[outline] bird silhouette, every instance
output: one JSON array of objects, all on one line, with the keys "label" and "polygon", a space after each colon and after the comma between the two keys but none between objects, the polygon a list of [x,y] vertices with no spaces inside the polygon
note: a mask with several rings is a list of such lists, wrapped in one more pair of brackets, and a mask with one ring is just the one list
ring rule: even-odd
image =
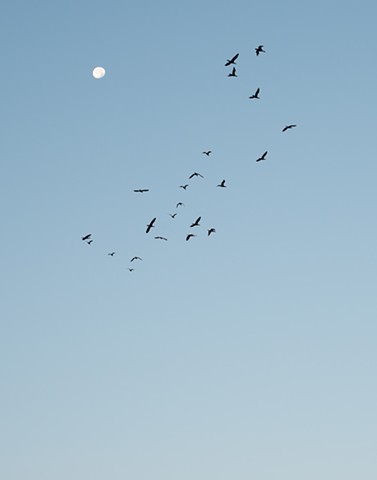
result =
[{"label": "bird silhouette", "polygon": [[208,235],[209,237],[212,233],[216,233],[216,232],[215,228],[212,228],[208,229]]},{"label": "bird silhouette", "polygon": [[84,241],[89,240],[91,236],[91,234],[88,234],[82,237],[83,242]]},{"label": "bird silhouette", "polygon": [[190,238],[198,236],[194,234],[189,234],[186,236],[186,240],[187,242]]},{"label": "bird silhouette", "polygon": [[112,253],[108,253],[108,255],[113,257],[115,254],[115,252],[110,252]]},{"label": "bird silhouette", "polygon": [[167,241],[169,240],[165,237],[160,236],[156,236],[153,238],[161,240]]},{"label": "bird silhouette", "polygon": [[180,188],[184,189],[185,191],[189,185],[187,184],[183,185],[180,185]]},{"label": "bird silhouette", "polygon": [[259,45],[256,49],[255,47],[256,54],[257,56],[261,53],[266,53],[263,49],[264,46],[263,45]]},{"label": "bird silhouette", "polygon": [[233,56],[230,60],[228,58],[225,65],[226,67],[233,64],[233,65],[236,64],[236,59],[238,58],[239,54],[238,52],[237,54]]},{"label": "bird silhouette", "polygon": [[189,226],[192,227],[199,226],[199,223],[201,219],[201,217],[199,217],[195,220],[196,221]]},{"label": "bird silhouette", "polygon": [[138,260],[142,261],[142,258],[137,256],[133,256],[135,257],[131,258],[130,262],[133,262],[134,260]]},{"label": "bird silhouette", "polygon": [[155,220],[156,222],[156,218],[155,216],[147,226],[146,233],[150,233],[149,232],[154,226]]},{"label": "bird silhouette", "polygon": [[225,178],[223,181],[222,179],[222,182],[216,186],[219,187],[226,188],[225,182]]},{"label": "bird silhouette", "polygon": [[296,127],[298,125],[291,124],[286,126],[282,129],[282,132],[284,132],[288,130],[289,129]]},{"label": "bird silhouette", "polygon": [[134,271],[134,268],[128,268],[129,271],[132,272]]},{"label": "bird silhouette", "polygon": [[204,178],[203,175],[199,174],[201,173],[195,172],[193,173],[189,176],[189,179],[194,178],[192,177],[198,176],[202,178]]},{"label": "bird silhouette", "polygon": [[211,151],[203,151],[202,154],[204,154],[208,156],[213,152]]},{"label": "bird silhouette", "polygon": [[268,152],[266,151],[265,151],[262,156],[257,159],[256,161],[258,162],[262,160],[266,160],[266,156]]},{"label": "bird silhouette", "polygon": [[174,219],[177,214],[178,213],[173,213],[175,214],[168,214]]},{"label": "bird silhouette", "polygon": [[132,190],[136,193],[142,193],[147,192],[150,190],[148,189],[134,189],[136,190]]},{"label": "bird silhouette", "polygon": [[228,77],[237,77],[236,70],[236,69],[234,66],[232,69],[232,72],[228,74]]},{"label": "bird silhouette", "polygon": [[259,95],[260,89],[261,88],[257,88],[257,89],[253,95],[248,98],[250,99],[260,99]]},{"label": "bird silhouette", "polygon": [[181,202],[179,202],[176,204],[176,208],[178,208],[179,206],[183,206],[185,205]]},{"label": "bird silhouette", "polygon": [[92,245],[90,244],[93,243],[93,240],[92,239],[86,242],[88,245]]}]

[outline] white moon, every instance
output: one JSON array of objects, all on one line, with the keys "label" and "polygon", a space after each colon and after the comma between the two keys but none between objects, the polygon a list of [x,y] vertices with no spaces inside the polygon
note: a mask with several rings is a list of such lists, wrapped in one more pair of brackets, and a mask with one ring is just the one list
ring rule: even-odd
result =
[{"label": "white moon", "polygon": [[104,77],[106,73],[105,69],[102,67],[98,66],[93,69],[92,74],[95,79],[100,79]]}]

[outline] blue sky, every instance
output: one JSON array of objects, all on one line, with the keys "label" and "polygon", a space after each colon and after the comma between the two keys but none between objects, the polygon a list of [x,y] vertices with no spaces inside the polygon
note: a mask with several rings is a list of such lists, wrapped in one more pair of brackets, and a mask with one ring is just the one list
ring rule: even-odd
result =
[{"label": "blue sky", "polygon": [[[377,8],[374,2],[230,2],[186,2],[3,2],[0,15],[3,74],[1,129],[2,279],[0,352],[1,404],[0,475],[7,480],[119,479],[154,480],[225,479],[291,480],[376,479],[376,319],[375,130],[376,107],[375,22]],[[224,62],[238,52],[237,78],[228,78]],[[184,240],[197,216],[203,217],[195,239]],[[90,71],[99,64],[108,72],[102,80],[94,80]],[[154,232],[145,235],[146,224],[157,216]],[[80,240],[87,232],[93,234],[92,246]],[[254,47],[263,44],[267,53],[256,57]],[[131,256],[143,257],[129,273]],[[291,122],[298,127],[282,134],[281,129]],[[261,100],[248,100],[259,86]],[[134,188],[150,188],[147,194],[133,194]],[[195,170],[205,177],[187,181]],[[266,162],[254,161],[268,149]],[[154,240],[154,234],[168,237],[168,242]],[[215,187],[226,178],[227,189]],[[217,233],[208,238],[207,229],[213,227]],[[201,151],[214,151],[208,159]],[[189,182],[187,191],[178,188]]]}]

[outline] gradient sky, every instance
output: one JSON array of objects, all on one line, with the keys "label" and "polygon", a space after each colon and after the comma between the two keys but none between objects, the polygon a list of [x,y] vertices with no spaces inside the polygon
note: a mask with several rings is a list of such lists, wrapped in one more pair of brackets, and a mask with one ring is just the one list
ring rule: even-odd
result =
[{"label": "gradient sky", "polygon": [[[0,477],[7,480],[209,480],[332,480],[377,479],[376,290],[377,285],[376,224],[376,3],[329,1],[157,1],[3,1],[1,8],[2,97],[1,108],[1,220],[0,441]],[[228,78],[224,62],[238,52],[237,78]],[[197,238],[185,242],[190,223],[202,216]],[[98,64],[108,71],[102,80],[94,80],[90,72]],[[179,188],[195,170],[205,177],[191,180],[187,192]],[[142,257],[132,273],[127,270],[134,255]],[[156,216],[156,227],[146,236],[145,227]],[[94,236],[92,246],[80,240],[87,232]],[[267,53],[256,57],[254,47],[263,44]],[[281,129],[291,122],[298,127],[282,134]],[[148,194],[134,194],[133,188],[150,188]],[[259,86],[261,100],[248,100]],[[154,240],[153,235],[167,236],[168,242]],[[217,233],[208,238],[206,229],[215,227]],[[255,163],[266,149],[267,161]],[[201,151],[209,149],[214,152],[208,159]],[[227,189],[215,187],[224,178]],[[179,211],[174,221],[167,214]],[[179,200],[186,206],[176,211]]]}]

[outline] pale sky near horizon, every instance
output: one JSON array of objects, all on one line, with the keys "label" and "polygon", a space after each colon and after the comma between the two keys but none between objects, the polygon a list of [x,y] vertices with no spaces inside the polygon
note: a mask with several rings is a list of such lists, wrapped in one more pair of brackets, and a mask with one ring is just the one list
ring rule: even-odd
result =
[{"label": "pale sky near horizon", "polygon": [[[1,5],[2,87],[0,200],[2,205],[0,335],[0,478],[8,480],[193,480],[300,480],[377,479],[376,291],[376,50],[376,2],[218,1],[155,2],[97,1],[13,2],[6,0]],[[225,61],[237,53],[237,78],[229,78]],[[91,72],[98,64],[106,69],[106,77],[95,81]],[[262,43],[266,52],[256,57],[254,48]],[[156,216],[155,227],[146,235],[146,225]],[[89,245],[80,238],[91,232],[93,244]],[[260,100],[248,99],[260,87]],[[205,178],[187,179],[195,170]],[[267,149],[267,161],[255,161]],[[146,194],[133,193],[137,188],[149,188]],[[281,133],[287,123],[298,127]],[[200,227],[189,227],[201,215]],[[187,233],[198,234],[186,243]],[[216,187],[225,178],[227,188]],[[129,263],[134,255],[144,260]],[[208,238],[207,228],[217,231]]]}]

